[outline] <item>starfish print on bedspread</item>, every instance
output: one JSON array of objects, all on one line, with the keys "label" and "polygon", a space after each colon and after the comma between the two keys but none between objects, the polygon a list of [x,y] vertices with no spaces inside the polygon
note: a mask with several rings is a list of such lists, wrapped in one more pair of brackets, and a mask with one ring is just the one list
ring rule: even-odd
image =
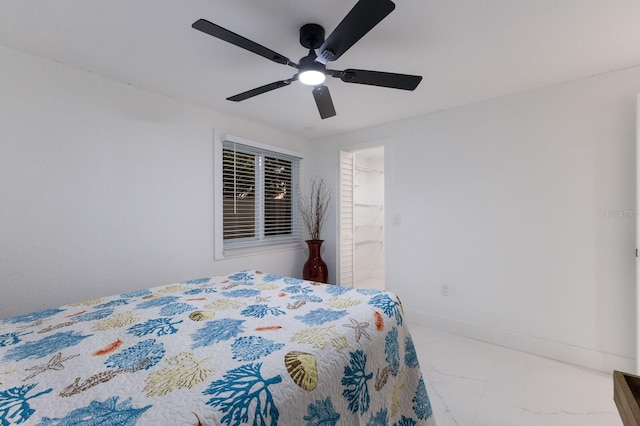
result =
[{"label": "starfish print on bedspread", "polygon": [[59,352],[51,358],[47,363],[24,369],[27,371],[35,371],[23,380],[24,381],[28,380],[48,370],[60,370],[64,369],[63,362],[76,357],[80,356],[80,354],[77,354],[62,358],[62,352]]},{"label": "starfish print on bedspread", "polygon": [[350,317],[351,324],[343,324],[344,327],[353,328],[355,332],[356,341],[359,342],[360,338],[364,335],[371,342],[371,338],[366,330],[369,326],[369,322],[360,322],[352,317]]}]

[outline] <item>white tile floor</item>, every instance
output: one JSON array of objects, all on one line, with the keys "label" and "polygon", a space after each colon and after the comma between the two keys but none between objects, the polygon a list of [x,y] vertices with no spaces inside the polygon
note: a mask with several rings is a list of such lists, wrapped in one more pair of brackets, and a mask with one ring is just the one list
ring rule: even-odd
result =
[{"label": "white tile floor", "polygon": [[593,371],[556,361],[417,325],[409,324],[438,426],[612,426],[622,426],[613,398],[613,384],[611,375]]}]

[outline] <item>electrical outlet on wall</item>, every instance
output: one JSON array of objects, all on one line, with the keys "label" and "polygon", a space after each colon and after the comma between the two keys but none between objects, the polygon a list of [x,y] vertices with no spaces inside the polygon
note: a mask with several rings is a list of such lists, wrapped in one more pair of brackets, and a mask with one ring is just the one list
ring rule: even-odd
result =
[{"label": "electrical outlet on wall", "polygon": [[447,284],[443,284],[441,287],[441,295],[444,296],[449,296],[449,294],[450,290],[448,285]]}]

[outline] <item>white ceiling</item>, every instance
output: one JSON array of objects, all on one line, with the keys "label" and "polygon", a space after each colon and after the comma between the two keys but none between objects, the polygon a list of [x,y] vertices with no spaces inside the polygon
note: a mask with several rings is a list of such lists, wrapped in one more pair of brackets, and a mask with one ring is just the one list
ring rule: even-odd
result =
[{"label": "white ceiling", "polygon": [[414,92],[343,83],[337,78],[328,82],[338,116],[321,121],[309,87],[297,83],[235,104],[224,98],[265,84],[291,77],[297,70],[270,61],[191,28],[191,23],[203,17],[297,61],[308,53],[299,43],[299,26],[311,22],[323,25],[328,35],[354,5],[356,0],[1,0],[0,5],[0,44],[209,108],[262,123],[307,139],[338,133],[633,66],[640,65],[640,0],[396,0],[396,9],[336,62],[329,63],[331,69],[354,68],[423,75],[423,81]]}]

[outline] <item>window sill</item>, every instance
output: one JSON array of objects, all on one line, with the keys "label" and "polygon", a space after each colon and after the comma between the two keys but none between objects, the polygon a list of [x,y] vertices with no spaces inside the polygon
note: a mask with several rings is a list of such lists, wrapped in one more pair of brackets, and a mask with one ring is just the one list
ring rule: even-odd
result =
[{"label": "window sill", "polygon": [[224,249],[220,252],[216,253],[215,260],[220,260],[244,257],[288,251],[303,249],[302,241],[292,242],[276,244],[269,244],[251,247],[228,249]]}]

